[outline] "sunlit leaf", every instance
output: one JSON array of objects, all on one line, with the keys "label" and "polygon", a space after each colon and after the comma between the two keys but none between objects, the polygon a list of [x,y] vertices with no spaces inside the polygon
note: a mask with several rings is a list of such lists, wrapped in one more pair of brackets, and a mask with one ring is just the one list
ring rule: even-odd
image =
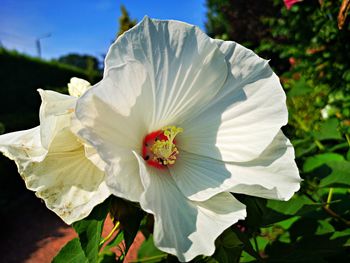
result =
[{"label": "sunlit leaf", "polygon": [[288,201],[286,201],[268,200],[267,205],[267,207],[272,209],[278,212],[283,214],[294,215],[304,206],[309,204],[313,204],[313,202],[309,200],[309,199],[302,195],[300,196],[296,195]]},{"label": "sunlit leaf", "polygon": [[86,218],[73,224],[73,227],[78,234],[81,246],[86,256],[90,262],[97,262],[100,240],[101,242],[101,235],[104,222],[109,210],[110,204],[110,199],[107,199],[105,202],[95,207],[89,216]]},{"label": "sunlit leaf", "polygon": [[232,231],[232,229],[227,229],[218,239],[216,242],[217,246],[217,248],[213,256],[212,257],[218,261],[216,262],[230,263],[239,262],[244,246],[243,242],[240,240],[236,232]]},{"label": "sunlit leaf", "polygon": [[313,133],[315,138],[319,140],[337,139],[341,139],[342,138],[340,133],[338,130],[339,121],[337,119],[333,118],[332,118],[321,124],[320,130]]},{"label": "sunlit leaf", "polygon": [[159,262],[166,257],[166,254],[155,247],[153,239],[153,235],[150,235],[148,239],[144,241],[138,251],[138,257],[142,262],[145,261],[152,263],[157,262]]},{"label": "sunlit leaf", "polygon": [[78,238],[74,238],[74,239],[68,242],[59,252],[54,258],[51,263],[87,263],[89,262],[85,255],[84,251],[82,249],[80,242]]},{"label": "sunlit leaf", "polygon": [[308,84],[305,79],[306,78],[301,78],[301,79],[295,82],[292,89],[288,92],[288,97],[300,96],[305,95],[313,91],[312,90],[312,89]]},{"label": "sunlit leaf", "polygon": [[330,161],[343,161],[344,159],[344,157],[342,155],[334,153],[324,153],[326,154],[321,154],[313,156],[310,157],[305,160],[303,167],[303,171],[305,172],[309,172],[322,165]]},{"label": "sunlit leaf", "polygon": [[329,166],[329,174],[324,178],[320,181],[320,187],[329,187],[333,186],[344,187],[349,187],[350,185],[350,162],[348,161],[334,161],[326,163],[328,168]]},{"label": "sunlit leaf", "polygon": [[99,254],[98,261],[98,263],[114,263],[118,262],[116,260],[116,254],[112,252],[107,252]]}]

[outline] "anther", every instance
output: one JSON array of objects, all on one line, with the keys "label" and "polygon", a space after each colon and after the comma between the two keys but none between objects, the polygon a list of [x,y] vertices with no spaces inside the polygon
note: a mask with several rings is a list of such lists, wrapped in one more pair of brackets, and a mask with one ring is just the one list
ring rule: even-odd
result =
[{"label": "anther", "polygon": [[178,149],[177,149],[175,140],[175,136],[183,131],[184,129],[173,126],[167,126],[161,130],[153,132],[145,136],[143,141],[142,154],[143,159],[151,166],[161,169],[166,168],[167,166],[175,164],[177,158],[176,157],[179,153]]}]

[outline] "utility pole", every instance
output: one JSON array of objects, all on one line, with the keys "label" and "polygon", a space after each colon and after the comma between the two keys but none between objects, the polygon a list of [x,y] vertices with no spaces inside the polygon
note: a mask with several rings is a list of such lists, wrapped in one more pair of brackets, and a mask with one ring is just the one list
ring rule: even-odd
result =
[{"label": "utility pole", "polygon": [[46,34],[36,38],[35,43],[36,43],[37,53],[39,58],[41,58],[42,52],[41,46],[41,42],[40,41],[45,38],[51,37],[51,33],[48,33]]}]

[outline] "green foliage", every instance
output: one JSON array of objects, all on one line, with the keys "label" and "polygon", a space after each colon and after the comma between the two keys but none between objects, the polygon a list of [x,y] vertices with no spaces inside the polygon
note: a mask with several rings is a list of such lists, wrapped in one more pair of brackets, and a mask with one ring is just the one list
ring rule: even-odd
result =
[{"label": "green foliage", "polygon": [[[238,196],[239,200],[247,205],[248,216],[244,223],[245,231],[239,235],[240,239],[249,238],[259,256],[247,252],[247,246],[245,247],[240,260],[246,262],[259,261],[261,256],[265,262],[342,262],[349,261],[350,191],[350,73],[350,24],[348,20],[341,32],[337,27],[337,17],[341,2],[328,0],[320,1],[305,0],[294,5],[290,10],[286,9],[282,0],[273,0],[266,4],[273,5],[274,14],[266,13],[258,18],[249,17],[241,19],[248,24],[242,26],[246,32],[250,33],[251,20],[258,21],[270,29],[259,40],[259,45],[254,47],[259,54],[272,59],[271,64],[281,77],[281,81],[286,89],[289,112],[289,125],[283,129],[295,147],[296,159],[303,180],[301,190],[292,199],[286,202]],[[239,1],[222,1],[208,0],[208,16],[207,29],[212,36],[217,35],[240,42],[247,41],[232,34],[241,25],[236,23],[235,12],[245,6]],[[259,4],[251,3],[249,9],[253,10]],[[239,12],[243,18],[245,12]]]},{"label": "green foliage", "polygon": [[150,235],[143,243],[139,249],[138,252],[138,259],[142,262],[146,261],[150,263],[152,263],[159,262],[165,258],[166,258],[166,254],[155,247],[153,239],[153,235]]},{"label": "green foliage", "polygon": [[80,243],[83,250],[87,258],[91,262],[96,262],[98,257],[99,248],[101,240],[101,235],[103,227],[104,221],[109,211],[110,205],[110,198],[108,200],[94,208],[90,215],[85,219],[80,221],[73,224],[73,227],[78,234]]},{"label": "green foliage", "polygon": [[[36,90],[40,88],[53,90],[67,92],[67,85],[71,77],[87,78],[86,72],[78,68],[54,62],[47,62],[36,58],[32,58],[15,52],[11,52],[4,49],[0,49],[0,84],[1,88],[0,95],[2,99],[2,105],[0,109],[0,121],[4,124],[6,132],[30,128],[38,124],[38,111],[40,104],[40,97]],[[93,84],[99,80],[100,75],[95,74]]]},{"label": "green foliage", "polygon": [[338,130],[339,122],[337,119],[333,118],[331,119],[329,119],[324,122],[320,123],[319,128],[319,129],[313,132],[313,137],[318,140],[322,141],[323,140],[329,140],[333,139],[336,140],[340,140],[342,139],[342,135],[341,134]]},{"label": "green foliage", "polygon": [[74,238],[74,239],[68,242],[53,259],[52,263],[85,263],[89,262],[85,255],[83,250],[82,249],[80,242],[78,238]]},{"label": "green foliage", "polygon": [[277,10],[274,6],[272,0],[262,0],[258,1],[250,0],[207,0],[206,4],[208,8],[206,25],[207,33],[212,37],[218,38],[226,40],[231,39],[243,44],[246,46],[254,47],[258,46],[259,42],[269,33],[269,27],[260,22],[265,17],[275,15]]},{"label": "green foliage", "polygon": [[86,76],[87,74],[87,80],[91,81],[92,83],[94,79],[99,73],[97,72],[102,72],[102,70],[100,67],[100,63],[96,57],[89,55],[73,54],[70,54],[59,57],[57,60],[57,62],[75,67],[85,71]]},{"label": "green foliage", "polygon": [[[102,263],[115,262],[119,261],[122,262],[130,247],[133,242],[136,235],[140,228],[141,221],[144,217],[144,212],[134,204],[125,200],[112,196],[101,204],[95,207],[88,217],[73,224],[73,227],[78,234],[79,238],[67,243],[65,247],[61,249],[56,258],[64,260],[69,258],[69,255],[76,253],[82,261],[80,262]],[[102,232],[105,220],[108,214],[113,217],[113,221],[115,226],[110,234],[104,238],[102,238]],[[118,246],[122,254],[118,259],[115,253],[110,250]],[[64,261],[55,261],[59,263]],[[81,256],[82,251],[84,257]]]},{"label": "green foliage", "polygon": [[344,157],[342,155],[335,153],[323,153],[325,154],[320,154],[309,157],[305,160],[303,167],[304,172],[308,173],[309,172],[310,172],[316,168],[321,166],[321,165],[325,164],[330,161],[332,162],[335,161],[344,161]]},{"label": "green foliage", "polygon": [[128,12],[123,4],[120,8],[121,10],[121,15],[119,18],[119,30],[117,36],[117,37],[124,33],[126,31],[130,29],[137,24],[137,20],[135,19],[131,19]]}]

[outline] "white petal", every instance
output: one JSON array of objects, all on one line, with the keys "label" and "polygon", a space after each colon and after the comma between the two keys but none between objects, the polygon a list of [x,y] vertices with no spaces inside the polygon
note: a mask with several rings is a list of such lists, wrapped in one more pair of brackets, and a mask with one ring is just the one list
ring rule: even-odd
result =
[{"label": "white petal", "polygon": [[280,131],[273,141],[261,155],[253,161],[245,162],[227,163],[217,160],[184,152],[180,152],[177,162],[170,170],[173,177],[181,191],[191,200],[200,201],[206,200],[216,194],[224,191],[228,191],[261,197],[274,199],[287,200],[299,189],[301,181],[298,170],[294,160],[294,151],[292,145]]},{"label": "white petal", "polygon": [[300,188],[301,179],[299,173],[298,168],[294,160],[295,156],[293,147],[289,140],[284,135],[281,130],[267,148],[257,159],[246,163],[239,163],[228,165],[228,169],[238,175],[234,178],[238,183],[228,190],[235,193],[239,193],[261,197],[270,199],[285,200],[289,200]]},{"label": "white petal", "polygon": [[[42,144],[44,148],[49,149],[51,143],[54,137],[62,130],[70,126],[71,113],[74,111],[76,100],[76,98],[74,97],[62,94],[53,91],[47,90],[43,90],[39,89],[40,97],[41,95],[42,102],[39,113],[41,134],[41,138]],[[64,144],[68,146],[70,144]]]},{"label": "white petal", "polygon": [[[101,159],[94,148],[88,144],[81,138],[78,139],[76,136],[71,136],[71,131],[77,136],[76,132],[80,130],[82,127],[81,123],[76,119],[74,114],[77,98],[48,90],[42,90],[38,89],[42,99],[42,103],[40,109],[40,128],[42,144],[51,152],[63,152],[73,150],[80,147],[84,142],[86,157],[90,159],[100,170],[104,170],[106,164]],[[73,78],[72,80],[74,83],[84,81],[84,80]]]},{"label": "white petal", "polygon": [[148,133],[147,126],[151,119],[153,102],[151,89],[146,73],[143,68],[139,63],[131,62],[117,67],[111,68],[103,80],[88,91],[77,101],[76,112],[76,117],[85,128],[77,132],[99,150],[100,144],[104,147],[116,148],[135,149],[141,150],[143,137]]},{"label": "white petal", "polygon": [[184,132],[178,137],[179,148],[199,155],[203,155],[220,160],[238,162],[244,162],[252,160],[258,157],[272,141],[281,127],[287,123],[287,111],[285,94],[278,79],[269,66],[267,61],[260,58],[251,51],[233,42],[216,42],[226,57],[230,70],[228,77],[223,87],[213,101],[195,118],[187,119],[178,126],[184,127]]},{"label": "white petal", "polygon": [[[106,65],[105,76],[109,74],[110,68],[131,61],[137,61],[144,66],[152,85],[152,94],[154,98],[153,120],[150,126],[152,130],[157,130],[167,125],[176,125],[181,119],[186,118],[198,111],[212,99],[222,86],[226,78],[227,72],[227,67],[224,56],[218,49],[216,44],[198,28],[181,22],[154,20],[145,17],[137,26],[123,34],[111,47],[106,57]],[[144,111],[152,106],[144,103]]]},{"label": "white petal", "polygon": [[75,114],[72,114],[71,121],[70,131],[75,135],[82,144],[84,144],[85,152],[85,156],[97,166],[100,170],[105,171],[106,167],[106,163],[102,160],[100,156],[97,152],[95,148],[88,143],[84,138],[80,137],[78,133],[83,127],[80,122],[76,117]]},{"label": "white petal", "polygon": [[177,187],[167,170],[163,171],[146,166],[142,158],[138,157],[140,168],[140,172],[145,188],[145,192],[142,196],[140,205],[146,211],[153,214],[155,218],[154,235],[154,241],[156,246],[163,251],[176,255],[180,261],[188,261],[199,255],[213,255],[215,248],[214,241],[223,231],[240,219],[244,219],[246,215],[245,206],[239,202],[230,193],[221,193],[204,202],[194,202],[187,199]]},{"label": "white petal", "polygon": [[[69,224],[85,217],[91,212],[92,208],[106,199],[110,193],[104,182],[104,173],[95,166],[85,157],[85,153],[83,145],[77,148],[64,152],[55,151],[47,153],[47,150],[41,146],[40,137],[40,126],[29,130],[11,133],[0,136],[0,150],[8,157],[16,162],[19,172],[24,180],[28,189],[36,191],[36,195],[44,200],[48,208],[52,210],[62,218],[65,222]],[[60,141],[62,140],[68,143],[77,139],[74,135],[65,130],[59,133],[52,141],[52,145],[57,145],[56,140]]]},{"label": "white petal", "polygon": [[[28,189],[36,191],[36,195],[44,200],[47,207],[53,211],[59,216],[68,224],[70,224],[87,216],[96,205],[104,201],[110,194],[104,180],[104,172],[97,168],[90,160],[85,157],[84,145],[80,145],[78,148],[63,152],[49,152],[45,159],[41,163],[33,162],[28,165],[22,174]],[[76,138],[73,134],[66,132],[64,135],[56,136],[53,142],[54,145],[56,140],[69,142]]]},{"label": "white petal", "polygon": [[[130,155],[130,150],[141,153],[142,141],[147,134],[164,126],[176,122],[187,114],[192,114],[194,110],[198,110],[210,100],[220,88],[227,76],[227,66],[223,55],[209,38],[197,28],[183,23],[172,21],[155,21],[145,18],[139,25],[124,34],[111,47],[106,58],[106,67],[103,80],[84,94],[77,102],[76,116],[84,127],[76,133],[93,146],[107,165],[108,183],[114,190],[116,195],[126,198],[130,195],[134,194],[133,201],[137,194],[124,192],[131,187],[130,182],[133,182],[138,190],[143,191],[140,179],[134,171],[134,166],[128,157],[125,161],[123,154]],[[125,170],[128,180],[118,180],[117,177],[125,178],[119,174],[123,162],[130,162],[130,167]]]},{"label": "white petal", "polygon": [[35,161],[41,161],[46,156],[47,150],[42,147],[40,139],[40,126],[31,129],[15,132],[10,133],[6,134],[0,136],[0,150],[4,155],[10,159],[15,161],[18,168],[19,174],[27,167],[30,162]]},{"label": "white petal", "polygon": [[99,169],[90,161],[86,158],[84,146],[70,131],[71,117],[77,99],[70,96],[63,95],[52,91],[47,91],[39,90],[42,100],[42,104],[40,110],[40,127],[29,130],[4,135],[0,137],[0,150],[7,156],[15,161],[18,167],[19,172],[24,180],[28,189],[35,191],[37,196],[44,200],[48,208],[52,210],[62,218],[68,224],[79,220],[87,216],[96,205],[104,201],[111,194],[104,180],[104,172]]},{"label": "white petal", "polygon": [[179,188],[185,196],[192,200],[199,201],[204,201],[219,193],[227,190],[231,186],[234,175],[230,173],[225,166],[224,162],[210,158],[186,152],[187,151],[181,151],[178,156],[175,164],[169,168],[171,175]]},{"label": "white petal", "polygon": [[96,149],[91,146],[87,144],[84,144],[85,154],[86,158],[87,158],[98,167],[101,171],[105,171],[106,167],[106,163],[104,162],[98,154],[96,150]]},{"label": "white petal", "polygon": [[68,91],[70,95],[75,97],[79,97],[87,91],[91,86],[91,84],[87,81],[83,79],[75,77],[74,77],[70,79],[70,83],[68,83]]},{"label": "white petal", "polygon": [[120,152],[111,165],[107,166],[106,170],[106,182],[110,189],[113,194],[119,197],[135,202],[140,202],[140,197],[144,190],[143,186],[140,179],[139,173],[139,169],[137,161],[135,157],[130,150],[129,152]]},{"label": "white petal", "polygon": [[147,127],[152,111],[147,111],[148,104],[152,108],[152,94],[149,90],[147,77],[139,63],[130,63],[115,67],[110,69],[110,75],[88,91],[77,101],[76,114],[78,121],[81,125],[73,125],[74,132],[94,147],[99,155],[106,164],[107,183],[110,187],[113,194],[134,201],[138,201],[143,190],[139,175],[136,160],[131,151],[136,150],[141,153],[142,141],[148,132]]}]

